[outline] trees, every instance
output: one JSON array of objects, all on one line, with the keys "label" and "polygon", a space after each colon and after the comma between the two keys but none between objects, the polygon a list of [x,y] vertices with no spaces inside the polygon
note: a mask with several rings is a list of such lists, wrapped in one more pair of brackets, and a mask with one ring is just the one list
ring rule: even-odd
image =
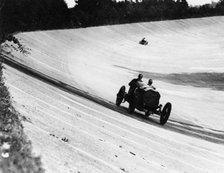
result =
[{"label": "trees", "polygon": [[218,15],[219,14],[224,15],[224,0],[220,0],[217,4],[216,7]]},{"label": "trees", "polygon": [[107,24],[124,23],[160,20],[165,20],[197,17],[201,17],[221,14],[222,16],[224,13],[224,0],[220,0],[216,7],[209,5],[205,5],[198,7],[192,7],[188,5],[187,0],[139,0],[135,1],[129,0],[120,1],[110,0],[75,0],[79,4],[71,10],[72,16],[72,22],[75,26],[82,27]]},{"label": "trees", "polygon": [[0,15],[1,19],[0,22],[1,32],[7,32],[11,33],[17,31],[43,30],[50,29],[55,29],[73,27],[84,27],[109,24],[115,24],[147,21],[162,20],[178,19],[192,17],[208,16],[224,14],[224,0],[220,0],[216,7],[209,5],[205,5],[198,7],[189,7],[189,6],[186,0],[139,0],[135,1],[129,0],[120,1],[112,0],[74,0],[77,4],[73,9],[68,9],[64,0],[0,0]]},{"label": "trees", "polygon": [[3,26],[2,14],[2,10],[5,4],[6,0],[2,0],[1,2],[0,0],[0,44],[3,40],[3,35],[4,35],[2,26]]},{"label": "trees", "polygon": [[78,24],[78,26],[84,27],[89,26],[106,24],[107,23],[113,23],[113,19],[114,21],[116,16],[117,18],[117,12],[114,5],[115,5],[116,1],[114,0],[79,0],[74,2],[78,3],[77,4],[71,11],[72,19],[72,23],[74,24]]},{"label": "trees", "polygon": [[63,28],[69,25],[70,18],[66,3],[62,0],[6,0],[1,10],[1,16],[2,28],[4,32],[11,33],[17,31],[22,31],[39,30],[46,29]]}]

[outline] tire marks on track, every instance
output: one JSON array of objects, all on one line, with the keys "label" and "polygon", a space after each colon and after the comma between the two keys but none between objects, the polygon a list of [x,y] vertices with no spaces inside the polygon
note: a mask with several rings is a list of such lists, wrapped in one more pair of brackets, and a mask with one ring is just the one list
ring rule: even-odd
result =
[{"label": "tire marks on track", "polygon": [[[110,124],[109,122],[105,122],[108,123],[113,127],[120,130],[117,131],[125,131],[126,133],[130,133],[130,134],[135,137],[132,139],[126,138],[125,136],[124,140],[131,144],[131,143],[135,146],[139,145],[144,148],[147,149],[147,146],[153,143],[155,143],[155,145],[162,145],[162,146],[163,149],[164,147],[163,145],[167,145],[162,143],[158,143],[154,141],[149,138],[142,136],[140,136],[137,134],[127,130],[127,129],[131,129],[133,127],[126,127],[125,129],[113,124]],[[169,153],[166,154],[162,152],[156,151],[157,150],[153,151],[152,149],[148,148],[149,151],[154,152],[154,154],[157,153],[156,155],[161,155],[161,157],[166,158],[168,164],[169,159],[174,161],[176,160],[175,157],[171,157],[171,153],[167,154]],[[189,155],[190,157],[192,160],[195,156],[194,155],[190,155],[188,154],[190,153],[185,153],[180,150],[175,150],[175,148],[168,148],[168,145],[165,150],[172,151],[172,149],[174,153],[178,152],[184,157]],[[179,161],[175,161],[177,162],[179,162],[180,165],[187,165],[187,167],[192,167],[192,171],[194,169],[197,169],[203,171],[201,168],[191,164],[185,162]],[[150,143],[145,146],[134,141],[135,138],[138,139],[138,138],[142,140],[139,141],[151,141],[146,143]],[[91,117],[92,115],[75,108],[73,108],[74,110],[79,112],[83,115],[85,115]],[[122,135],[121,137],[115,133],[104,129],[107,133],[113,135],[111,136],[116,136],[116,138],[122,138]],[[105,116],[110,117],[106,114],[104,114],[100,112],[96,110],[89,108],[92,112],[96,112],[100,114],[103,114],[103,116]],[[204,160],[206,158],[202,157],[199,157],[195,159],[198,160]],[[31,95],[30,96],[35,98],[33,99],[37,99],[41,102],[43,102],[44,101]],[[104,122],[106,121],[98,118],[97,118],[98,121],[106,123]],[[62,111],[64,110],[60,110],[58,107],[54,107],[54,109],[58,109],[58,111]],[[52,106],[52,105],[46,102],[43,104],[48,104],[48,106]],[[90,123],[90,125],[94,125],[95,127],[96,128],[100,128],[93,124]],[[85,123],[89,123],[89,122],[85,120],[84,119]],[[59,119],[57,118],[55,118],[59,121],[63,121]],[[217,165],[215,164],[219,165],[219,163],[213,163],[213,164]],[[67,125],[73,126],[69,123]],[[207,160],[210,162],[212,162],[212,160]],[[20,90],[20,92],[25,92],[21,90]],[[64,120],[63,123],[67,123]],[[66,111],[64,113],[68,114]],[[50,116],[53,116],[49,114],[47,114]],[[27,92],[26,94],[28,94]],[[61,104],[63,104],[62,102]],[[78,102],[77,104],[79,104]],[[66,105],[65,107],[67,107]],[[88,108],[87,106],[86,108]],[[96,118],[95,116],[94,118]],[[186,160],[188,160],[187,158]]]},{"label": "tire marks on track", "polygon": [[[106,107],[114,111],[116,111],[123,114],[127,116],[128,116],[125,109],[119,108],[114,104],[96,96],[90,94],[86,92],[62,82],[56,79],[46,75],[21,63],[16,61],[8,56],[4,55],[3,54],[0,58],[3,59],[3,62],[10,66],[17,69],[18,70],[23,72],[28,75],[32,76],[40,80],[49,84],[72,94],[75,94],[90,100],[101,105]],[[183,133],[187,135],[196,137],[212,142],[224,144],[224,134],[218,134],[214,132],[206,132],[204,128],[202,127],[198,128],[199,130],[190,127],[195,125],[187,125],[181,122],[178,123],[182,125],[177,125],[177,123],[170,118],[170,120],[168,120],[167,124],[171,124],[168,126],[171,128],[166,128],[166,129],[175,131],[181,133]],[[176,123],[171,123],[174,122]],[[184,130],[187,129],[189,130]]]}]

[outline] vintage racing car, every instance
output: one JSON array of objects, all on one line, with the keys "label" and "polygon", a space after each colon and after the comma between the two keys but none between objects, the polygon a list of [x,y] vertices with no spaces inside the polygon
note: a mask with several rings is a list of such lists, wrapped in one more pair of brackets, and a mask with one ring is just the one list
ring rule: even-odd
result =
[{"label": "vintage racing car", "polygon": [[128,109],[129,113],[133,113],[135,109],[145,112],[145,116],[147,117],[151,115],[151,114],[155,114],[160,116],[160,124],[163,125],[166,123],[169,117],[171,112],[172,106],[170,102],[166,103],[164,107],[160,104],[159,103],[160,97],[160,93],[157,91],[153,90],[145,91],[141,89],[137,88],[135,89],[134,94],[131,95],[126,92],[125,90],[126,90],[125,86],[122,86],[117,94],[116,101],[116,105],[119,106],[120,106],[121,103],[126,101],[130,104],[129,105]]}]

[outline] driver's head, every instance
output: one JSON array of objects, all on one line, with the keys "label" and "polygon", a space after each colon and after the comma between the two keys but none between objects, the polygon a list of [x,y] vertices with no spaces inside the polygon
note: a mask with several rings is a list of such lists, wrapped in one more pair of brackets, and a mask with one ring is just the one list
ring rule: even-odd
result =
[{"label": "driver's head", "polygon": [[138,78],[140,81],[143,77],[143,75],[141,74],[140,75],[139,73]]},{"label": "driver's head", "polygon": [[150,79],[149,78],[148,85],[152,85],[153,81],[154,80]]}]

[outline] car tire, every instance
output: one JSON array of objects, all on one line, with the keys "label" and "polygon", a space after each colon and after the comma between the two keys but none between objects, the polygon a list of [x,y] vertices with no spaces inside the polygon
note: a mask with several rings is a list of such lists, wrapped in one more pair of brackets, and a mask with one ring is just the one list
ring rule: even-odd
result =
[{"label": "car tire", "polygon": [[172,107],[171,103],[167,102],[169,103],[166,103],[166,104],[162,110],[160,118],[160,124],[163,125],[166,123],[170,115]]}]

